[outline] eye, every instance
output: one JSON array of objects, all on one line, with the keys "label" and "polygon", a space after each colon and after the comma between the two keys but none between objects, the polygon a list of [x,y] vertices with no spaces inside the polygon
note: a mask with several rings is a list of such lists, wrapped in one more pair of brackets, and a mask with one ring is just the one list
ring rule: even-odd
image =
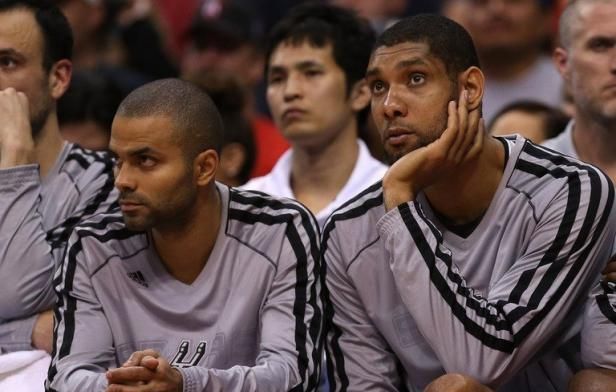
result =
[{"label": "eye", "polygon": [[614,47],[616,43],[615,41],[610,39],[604,38],[598,38],[591,40],[588,45],[591,50],[597,52],[602,52],[610,49]]},{"label": "eye", "polygon": [[422,74],[418,73],[414,73],[410,75],[409,80],[409,84],[416,86],[419,85],[423,84],[425,81],[425,76]]},{"label": "eye", "polygon": [[267,81],[268,83],[268,85],[278,84],[278,83],[282,82],[283,79],[281,75],[275,74],[277,75],[271,75],[269,76]]},{"label": "eye", "polygon": [[1,57],[0,58],[0,67],[5,68],[14,68],[17,64],[17,62],[12,58],[7,56],[3,56]]},{"label": "eye", "polygon": [[385,90],[386,87],[384,82],[380,80],[376,80],[371,83],[370,82],[371,92],[376,95],[377,95],[381,93]]},{"label": "eye", "polygon": [[313,69],[309,69],[305,71],[305,75],[308,77],[314,77],[322,74],[323,73],[321,70]]},{"label": "eye", "polygon": [[138,162],[140,167],[146,168],[150,168],[154,167],[157,163],[155,159],[150,156],[146,155],[139,155],[138,158]]}]

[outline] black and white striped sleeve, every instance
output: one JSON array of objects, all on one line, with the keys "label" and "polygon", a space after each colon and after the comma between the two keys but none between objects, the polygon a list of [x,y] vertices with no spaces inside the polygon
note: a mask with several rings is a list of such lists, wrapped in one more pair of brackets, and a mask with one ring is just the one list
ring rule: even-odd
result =
[{"label": "black and white striped sleeve", "polygon": [[254,366],[235,366],[226,370],[195,367],[179,369],[184,378],[184,392],[204,392],[220,390],[242,392],[271,391],[316,391],[319,381],[323,337],[321,287],[319,278],[320,252],[318,227],[314,218],[306,209],[295,203],[269,200],[259,197],[251,197],[249,193],[238,192],[231,196],[236,206],[240,204],[263,203],[258,211],[239,208],[229,208],[229,220],[251,225],[277,226],[284,229],[282,238],[269,238],[270,246],[281,250],[276,265],[275,275],[261,310],[259,335],[260,349]]},{"label": "black and white striped sleeve", "polygon": [[47,392],[105,391],[107,385],[105,371],[111,367],[115,367],[115,352],[111,330],[102,307],[93,289],[90,272],[87,266],[87,233],[77,228],[70,239],[64,261],[56,272],[55,287],[58,297],[58,301],[54,310],[55,322],[52,358],[45,387]]},{"label": "black and white striped sleeve", "polygon": [[[510,269],[481,295],[467,284],[456,265],[456,255],[444,246],[442,234],[426,216],[417,201],[403,204],[388,212],[378,223],[378,230],[385,242],[389,261],[398,290],[406,307],[415,320],[420,331],[437,355],[446,371],[469,374],[484,383],[496,387],[521,370],[556,332],[570,310],[586,296],[611,251],[611,245],[616,229],[616,211],[614,207],[614,190],[608,178],[593,168],[582,174],[557,168],[554,173],[547,173],[548,169],[532,166],[537,175],[564,175],[567,183],[549,203],[543,212],[521,257],[512,263]],[[498,260],[480,260],[481,265],[494,265]]]}]

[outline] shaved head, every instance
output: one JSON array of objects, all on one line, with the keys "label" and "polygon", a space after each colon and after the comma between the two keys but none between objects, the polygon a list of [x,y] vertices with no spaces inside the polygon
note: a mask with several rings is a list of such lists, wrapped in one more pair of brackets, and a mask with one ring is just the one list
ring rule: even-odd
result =
[{"label": "shaved head", "polygon": [[174,126],[175,140],[186,153],[187,159],[192,160],[201,152],[210,149],[220,151],[223,135],[223,124],[218,110],[209,96],[200,88],[186,81],[178,79],[162,79],[143,85],[132,92],[122,101],[115,116],[131,118],[142,117],[163,116],[169,118]]}]

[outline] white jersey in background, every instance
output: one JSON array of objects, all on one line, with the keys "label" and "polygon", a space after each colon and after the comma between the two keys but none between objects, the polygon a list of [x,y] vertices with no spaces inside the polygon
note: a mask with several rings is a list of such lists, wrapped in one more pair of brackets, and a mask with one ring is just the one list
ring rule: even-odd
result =
[{"label": "white jersey in background", "polygon": [[[373,157],[364,142],[358,139],[357,141],[359,149],[358,157],[351,175],[344,186],[333,201],[315,215],[320,228],[323,228],[325,222],[334,210],[339,207],[348,200],[370,185],[382,179],[388,167],[384,164]],[[291,166],[293,150],[289,148],[279,159],[270,173],[264,176],[252,179],[241,187],[243,189],[255,190],[267,193],[276,196],[295,199],[290,183],[291,179]]]},{"label": "white jersey in background", "polygon": [[328,366],[333,391],[405,390],[421,391],[428,383],[447,372],[467,374],[502,391],[564,391],[571,375],[580,368],[579,335],[585,298],[610,253],[616,227],[614,191],[609,179],[594,167],[550,151],[518,137],[501,139],[507,152],[506,166],[501,181],[487,211],[475,224],[454,228],[443,225],[422,194],[416,201],[402,204],[388,212],[384,209],[381,183],[369,188],[333,214],[324,228],[322,241],[329,301],[326,307]]}]

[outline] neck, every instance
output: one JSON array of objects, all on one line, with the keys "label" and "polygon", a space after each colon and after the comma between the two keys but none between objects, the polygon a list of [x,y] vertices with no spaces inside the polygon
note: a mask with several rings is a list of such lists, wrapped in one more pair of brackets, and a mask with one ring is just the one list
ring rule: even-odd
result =
[{"label": "neck", "polygon": [[433,209],[452,223],[457,225],[471,222],[481,217],[489,206],[496,192],[504,171],[504,150],[501,142],[485,134],[484,139],[484,148],[477,158],[457,168],[451,176],[425,189],[425,194]]},{"label": "neck", "polygon": [[580,159],[596,166],[605,171],[611,177],[612,181],[616,182],[616,143],[616,122],[602,124],[594,120],[592,116],[588,116],[578,110],[572,132],[573,142],[577,153]]},{"label": "neck", "polygon": [[188,215],[188,220],[180,226],[159,228],[152,229],[152,236],[155,247],[163,263],[171,275],[183,283],[190,284],[196,279],[205,266],[215,244],[221,222],[222,205],[220,196],[213,182],[208,190],[199,196],[194,208]]},{"label": "neck", "polygon": [[501,51],[490,53],[482,53],[481,60],[482,69],[488,78],[501,81],[514,80],[524,75],[535,63],[540,57],[542,53],[538,50],[530,47],[526,50],[520,50],[510,54]]},{"label": "neck", "polygon": [[35,160],[39,165],[41,178],[45,178],[57,160],[63,146],[64,142],[60,134],[56,113],[52,112],[48,117],[45,124],[37,136],[34,141],[35,145],[34,150]]},{"label": "neck", "polygon": [[357,142],[357,130],[355,121],[333,139],[316,147],[305,148],[301,146],[293,146],[293,152],[291,166],[291,186],[295,198],[316,214],[334,200],[347,182],[352,173],[359,155],[359,148]]}]

